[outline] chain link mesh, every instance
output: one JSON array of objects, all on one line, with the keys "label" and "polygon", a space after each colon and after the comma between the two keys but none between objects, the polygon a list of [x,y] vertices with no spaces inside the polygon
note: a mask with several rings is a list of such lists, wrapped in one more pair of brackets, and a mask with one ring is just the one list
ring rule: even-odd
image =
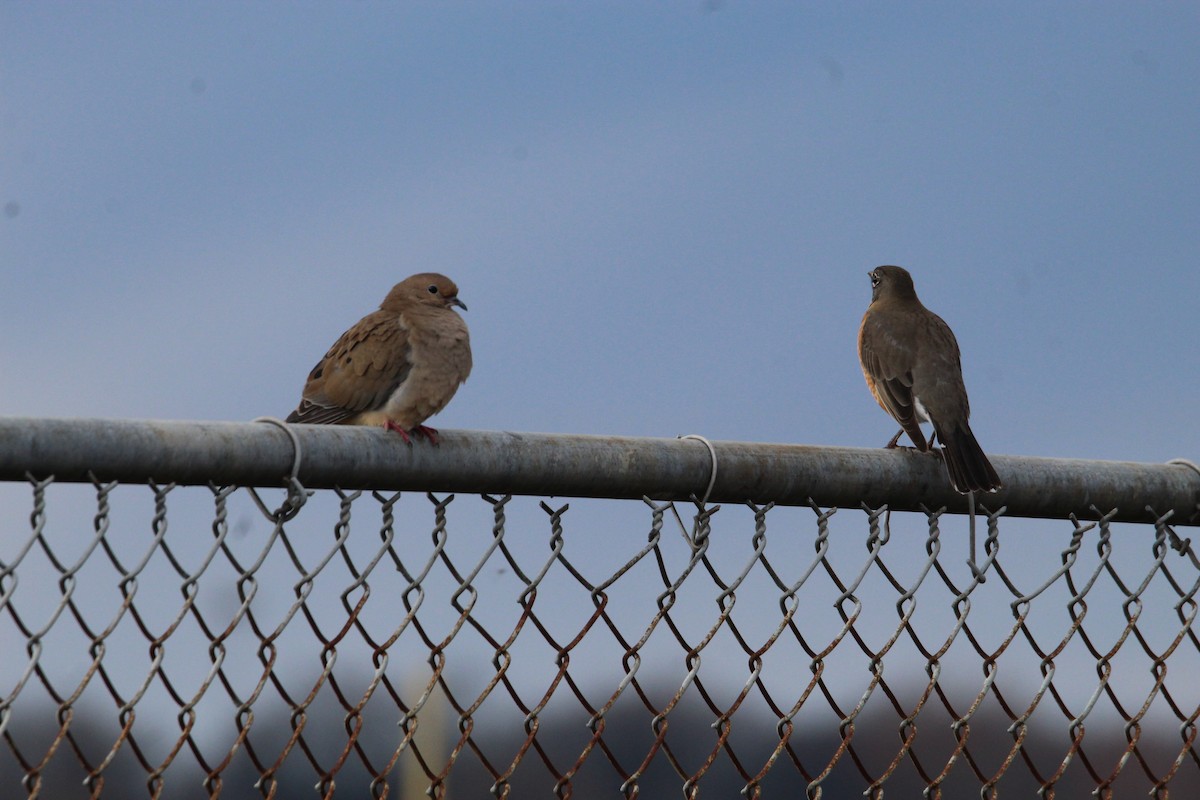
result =
[{"label": "chain link mesh", "polygon": [[245,488],[62,484],[35,479],[0,487],[4,530],[0,543],[0,795],[7,797],[360,797],[720,797],[997,796],[1001,790],[1021,796],[1199,796],[1200,643],[1195,631],[1200,568],[1165,517],[1152,524],[1006,519],[1002,510],[979,509],[980,552],[966,516],[890,513],[884,508],[840,509],[583,500],[308,491],[297,483],[268,503]]}]

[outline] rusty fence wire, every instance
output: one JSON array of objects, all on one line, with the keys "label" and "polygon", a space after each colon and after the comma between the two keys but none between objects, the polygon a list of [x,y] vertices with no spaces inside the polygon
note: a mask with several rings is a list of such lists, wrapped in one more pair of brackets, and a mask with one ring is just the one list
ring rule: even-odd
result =
[{"label": "rusty fence wire", "polygon": [[[143,481],[66,441],[62,457],[50,452],[55,433],[26,446],[0,427],[0,442],[28,465],[21,479],[0,468],[0,797],[731,797],[1102,796],[1200,797],[1200,645],[1195,626],[1200,566],[1186,533],[1198,509],[1158,511],[1146,483],[1120,509],[1089,506],[1059,518],[1011,514],[1025,501],[1013,494],[979,499],[974,519],[911,496],[854,505],[730,498],[710,471],[732,447],[702,443],[710,472],[688,499],[568,497],[509,492],[523,465],[492,476],[497,492],[452,493],[431,487],[310,488],[298,461],[284,457],[281,479],[252,488],[215,469],[207,479],[156,477],[150,462]],[[292,440],[262,425],[259,434],[317,458],[317,440],[370,442],[396,459],[471,460],[471,432],[445,432],[442,448],[402,445],[372,431],[308,431]],[[924,469],[928,458],[889,453],[901,470]],[[1200,474],[1179,468],[1200,500]],[[96,459],[84,477],[67,458]],[[1020,464],[1001,458],[1006,484]]]}]

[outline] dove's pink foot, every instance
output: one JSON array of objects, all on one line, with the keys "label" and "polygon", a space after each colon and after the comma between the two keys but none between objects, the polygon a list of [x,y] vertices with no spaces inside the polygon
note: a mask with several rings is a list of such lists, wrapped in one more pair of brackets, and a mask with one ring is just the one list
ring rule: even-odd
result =
[{"label": "dove's pink foot", "polygon": [[388,419],[383,426],[385,430],[393,431],[399,434],[405,443],[411,446],[412,442],[408,431],[407,431],[397,424],[394,420]]},{"label": "dove's pink foot", "polygon": [[419,424],[410,430],[405,430],[393,420],[389,419],[384,425],[385,430],[389,430],[398,433],[407,444],[412,445],[412,436],[420,435],[429,440],[432,445],[438,446],[440,442],[437,429]]},{"label": "dove's pink foot", "polygon": [[425,436],[433,446],[438,446],[440,442],[437,429],[423,425],[418,425],[412,430],[413,434],[419,434]]}]

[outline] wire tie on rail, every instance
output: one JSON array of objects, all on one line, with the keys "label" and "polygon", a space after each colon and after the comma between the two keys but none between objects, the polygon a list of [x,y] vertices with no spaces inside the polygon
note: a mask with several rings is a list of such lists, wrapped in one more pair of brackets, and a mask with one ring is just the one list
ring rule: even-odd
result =
[{"label": "wire tie on rail", "polygon": [[281,429],[288,435],[293,447],[293,461],[290,475],[285,477],[285,484],[287,488],[287,496],[280,508],[273,512],[269,511],[253,486],[246,487],[262,513],[277,522],[288,522],[296,516],[308,499],[314,492],[305,488],[298,479],[302,456],[302,447],[298,435],[289,424],[275,417],[263,416],[251,421],[255,423],[269,423]]},{"label": "wire tie on rail", "polygon": [[717,475],[718,461],[717,455],[714,447],[710,441],[704,436],[692,434],[677,436],[681,440],[695,440],[704,444],[708,449],[711,459],[711,469],[709,481],[701,502],[702,506],[707,505],[708,500],[714,487]]}]

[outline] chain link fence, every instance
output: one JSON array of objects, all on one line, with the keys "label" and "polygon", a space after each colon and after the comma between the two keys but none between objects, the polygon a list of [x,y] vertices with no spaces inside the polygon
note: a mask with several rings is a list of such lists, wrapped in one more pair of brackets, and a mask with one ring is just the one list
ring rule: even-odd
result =
[{"label": "chain link fence", "polygon": [[[406,446],[378,431],[241,424],[0,420],[0,797],[658,797],[1041,796],[1200,797],[1200,644],[1195,631],[1200,564],[1182,530],[1199,522],[1200,478],[1194,467],[995,458],[1008,489],[965,516],[960,498],[946,493],[936,458],[901,452],[445,431],[442,447]],[[1075,506],[1066,514],[1038,516],[1046,506]],[[858,491],[863,503],[828,502]]]}]

